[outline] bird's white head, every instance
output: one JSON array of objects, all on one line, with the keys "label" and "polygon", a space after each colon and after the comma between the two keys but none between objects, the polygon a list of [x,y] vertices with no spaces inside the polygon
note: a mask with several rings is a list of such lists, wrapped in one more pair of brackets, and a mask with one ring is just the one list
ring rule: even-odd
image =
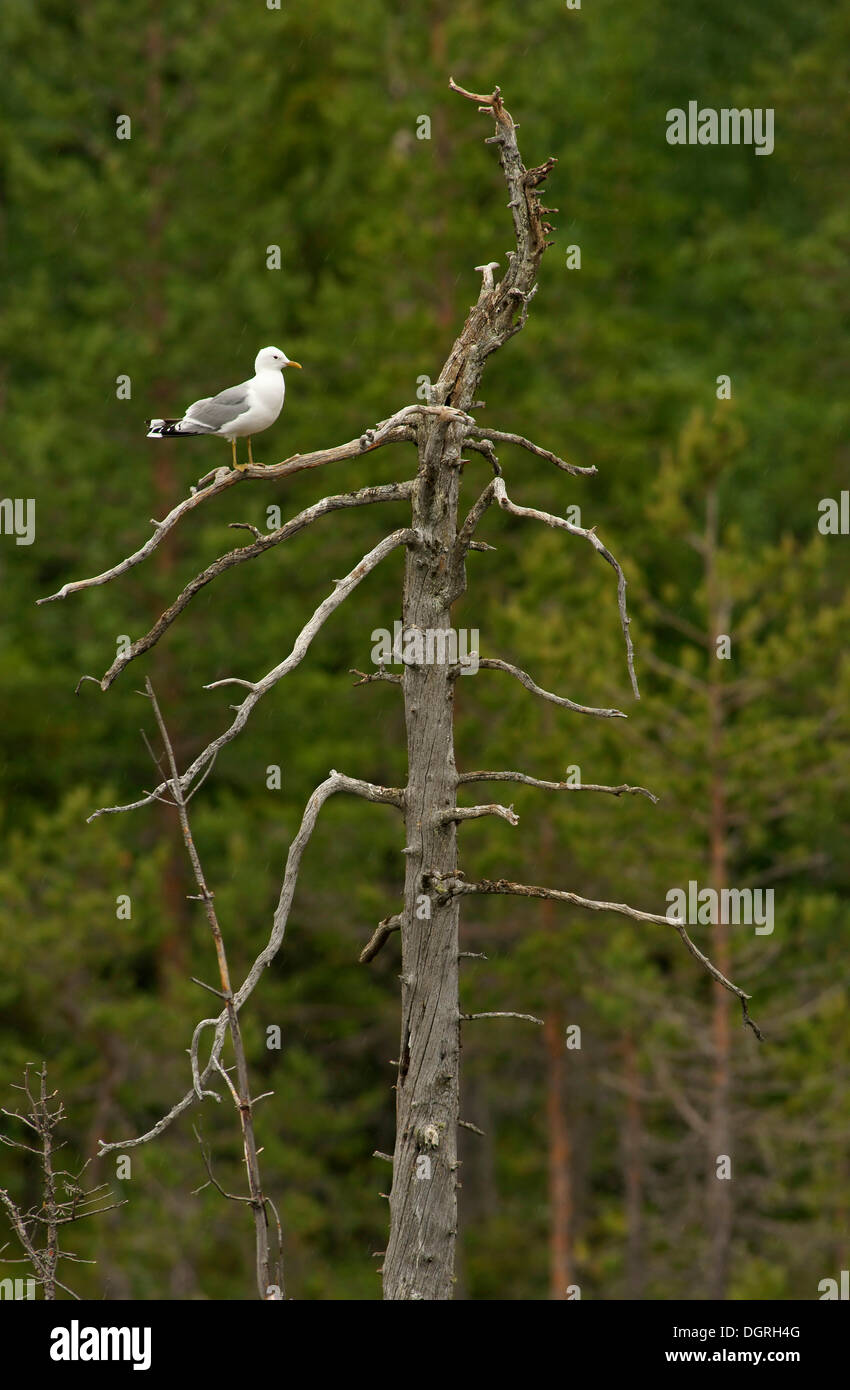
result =
[{"label": "bird's white head", "polygon": [[255,359],[255,372],[282,370],[287,367],[301,368],[301,364],[287,357],[285,353],[273,346],[269,346],[260,350]]}]

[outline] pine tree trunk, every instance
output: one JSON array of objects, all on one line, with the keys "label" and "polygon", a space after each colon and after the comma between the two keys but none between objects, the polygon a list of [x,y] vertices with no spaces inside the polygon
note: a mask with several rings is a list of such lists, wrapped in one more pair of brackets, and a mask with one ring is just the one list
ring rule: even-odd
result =
[{"label": "pine tree trunk", "polygon": [[564,1108],[565,1070],[564,1060],[565,1044],[565,1028],[563,1013],[553,1005],[548,1005],[543,1033],[546,1053],[546,1074],[550,1227],[550,1300],[566,1301],[568,1297],[568,1287],[573,1283],[572,1232],[571,1146],[567,1119]]},{"label": "pine tree trunk", "polygon": [[[544,1032],[548,1167],[549,1217],[549,1298],[554,1301],[567,1301],[569,1286],[575,1282],[573,1239],[572,1148],[565,1098],[566,1093],[565,1038],[566,1023],[562,1002],[564,992],[550,985],[546,991]],[[543,880],[548,882],[557,874],[558,860],[552,823],[547,819],[540,827],[540,861]],[[539,915],[543,933],[554,935],[557,930],[554,903],[547,898],[540,901]],[[541,720],[547,739],[553,735],[553,721],[548,705]]]},{"label": "pine tree trunk", "polygon": [[[405,663],[403,682],[408,752],[405,900],[402,916],[402,1021],[396,1096],[397,1125],[390,1207],[390,1233],[383,1267],[384,1297],[389,1300],[451,1299],[454,1291],[454,1254],[457,1231],[457,1125],[459,1114],[460,1018],[458,984],[458,898],[430,893],[431,878],[453,878],[458,870],[456,823],[442,817],[458,805],[453,736],[454,683],[457,675],[447,664],[426,661],[422,666]],[[526,170],[518,150],[514,123],[496,88],[492,95],[469,93],[451,83],[454,90],[492,114],[497,129],[488,142],[496,145],[508,189],[517,250],[508,254],[508,267],[498,284],[491,273],[496,263],[476,268],[483,274],[481,289],[430,393],[430,409],[422,414],[418,432],[419,461],[411,521],[418,538],[407,547],[402,616],[404,631],[445,631],[451,627],[451,605],[466,589],[465,553],[458,553],[458,499],[465,412],[472,411],[487,358],[523,327],[549,230],[537,193],[555,161]]]},{"label": "pine tree trunk", "polygon": [[[454,1246],[457,1228],[457,1124],[459,1111],[458,898],[429,898],[427,874],[454,875],[457,870],[456,824],[440,822],[440,814],[458,804],[453,738],[454,675],[446,664],[426,663],[420,666],[406,665],[403,677],[409,774],[406,796],[406,880],[402,932],[402,1019],[396,1101],[397,1128],[391,1198],[391,1233],[384,1264],[384,1296],[388,1299],[450,1299],[453,1295]],[[434,418],[421,441],[417,486],[413,501],[413,526],[420,534],[419,544],[408,546],[403,597],[403,630],[447,630],[451,625],[450,607],[446,605],[448,558],[456,538],[460,448],[457,425]]]},{"label": "pine tree trunk", "polygon": [[[710,1093],[707,1214],[710,1244],[708,1297],[719,1300],[726,1298],[733,1224],[732,1177],[717,1175],[719,1158],[726,1155],[731,1161],[731,1039],[729,994],[717,981],[712,986],[712,1027],[713,1063]],[[712,650],[709,657],[709,732],[711,885],[722,903],[722,891],[728,887],[726,795],[722,759],[724,710],[717,658]],[[706,561],[710,632],[714,644],[723,622],[716,577],[717,527],[717,493],[712,486],[707,500]],[[731,948],[728,924],[723,924],[721,911],[711,930],[711,955],[718,969],[729,979],[732,969]]]},{"label": "pine tree trunk", "polygon": [[643,1174],[642,1169],[643,1137],[639,1087],[640,1079],[637,1061],[637,1050],[634,1035],[627,1030],[623,1041],[625,1096],[622,1137],[625,1197],[626,1243],[626,1297],[638,1301],[643,1298],[644,1274],[642,1205]]}]

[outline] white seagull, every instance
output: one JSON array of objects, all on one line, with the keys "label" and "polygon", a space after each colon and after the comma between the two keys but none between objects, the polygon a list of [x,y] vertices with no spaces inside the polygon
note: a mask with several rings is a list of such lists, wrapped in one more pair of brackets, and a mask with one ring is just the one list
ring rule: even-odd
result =
[{"label": "white seagull", "polygon": [[251,436],[269,428],[277,419],[284,404],[285,390],[283,371],[286,367],[300,368],[301,364],[288,358],[280,349],[270,346],[259,351],[254,362],[255,376],[239,385],[225,389],[216,395],[193,402],[180,419],[150,419],[147,438],[160,438],[190,435],[214,435],[231,441],[234,469],[240,468],[236,460],[236,438],[248,437],[249,466],[254,464],[251,445]]}]

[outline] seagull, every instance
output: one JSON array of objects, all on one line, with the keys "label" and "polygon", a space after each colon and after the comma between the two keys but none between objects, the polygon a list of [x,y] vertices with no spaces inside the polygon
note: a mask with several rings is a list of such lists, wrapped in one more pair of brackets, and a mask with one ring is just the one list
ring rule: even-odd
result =
[{"label": "seagull", "polygon": [[288,358],[280,349],[270,346],[260,350],[254,361],[255,374],[251,379],[222,391],[215,396],[201,399],[190,405],[181,419],[150,419],[147,438],[162,438],[189,435],[214,435],[231,441],[233,468],[242,471],[236,460],[236,438],[248,437],[249,466],[254,464],[251,445],[251,436],[267,429],[276,421],[284,404],[285,390],[283,370],[288,367],[301,368],[301,364]]}]

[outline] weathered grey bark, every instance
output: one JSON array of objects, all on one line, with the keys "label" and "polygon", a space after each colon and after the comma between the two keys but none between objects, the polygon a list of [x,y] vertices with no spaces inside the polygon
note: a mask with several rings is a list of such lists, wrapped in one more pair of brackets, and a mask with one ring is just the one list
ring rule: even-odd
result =
[{"label": "weathered grey bark", "polygon": [[[444,814],[458,804],[453,737],[453,693],[457,672],[442,664],[406,667],[403,681],[408,755],[405,902],[402,924],[402,1021],[396,1096],[397,1124],[390,1209],[391,1229],[383,1269],[385,1299],[450,1299],[453,1293],[455,1240],[457,1231],[457,1126],[459,1111],[460,1018],[458,987],[458,897],[429,895],[431,876],[453,878],[457,872],[457,828]],[[527,172],[518,153],[514,124],[497,91],[485,97],[462,92],[494,115],[501,161],[510,192],[517,246],[503,280],[495,285],[491,266],[484,269],[481,292],[432,392],[431,403],[466,412],[472,407],[487,357],[519,329],[524,321],[548,230],[535,191],[554,161]],[[458,545],[458,492],[465,423],[457,414],[436,410],[424,414],[419,433],[419,467],[413,496],[412,525],[419,539],[407,548],[403,601],[403,629],[450,629],[451,604],[465,590],[465,549]]]},{"label": "weathered grey bark", "polygon": [[[397,1088],[397,1128],[390,1210],[391,1232],[384,1264],[384,1292],[387,1299],[447,1299],[452,1297],[457,1210],[456,1191],[459,1066],[458,937],[459,899],[436,900],[429,920],[416,905],[429,904],[428,872],[452,874],[457,870],[456,824],[440,815],[456,805],[457,778],[453,742],[453,676],[447,665],[406,666],[403,680],[409,773],[406,795],[406,853],[405,904],[402,922],[402,1016]],[[403,603],[404,628],[447,630],[452,622],[446,599],[446,560],[456,540],[460,442],[456,425],[433,418],[420,444],[420,465],[413,501],[413,526],[422,539],[407,549]]]}]

